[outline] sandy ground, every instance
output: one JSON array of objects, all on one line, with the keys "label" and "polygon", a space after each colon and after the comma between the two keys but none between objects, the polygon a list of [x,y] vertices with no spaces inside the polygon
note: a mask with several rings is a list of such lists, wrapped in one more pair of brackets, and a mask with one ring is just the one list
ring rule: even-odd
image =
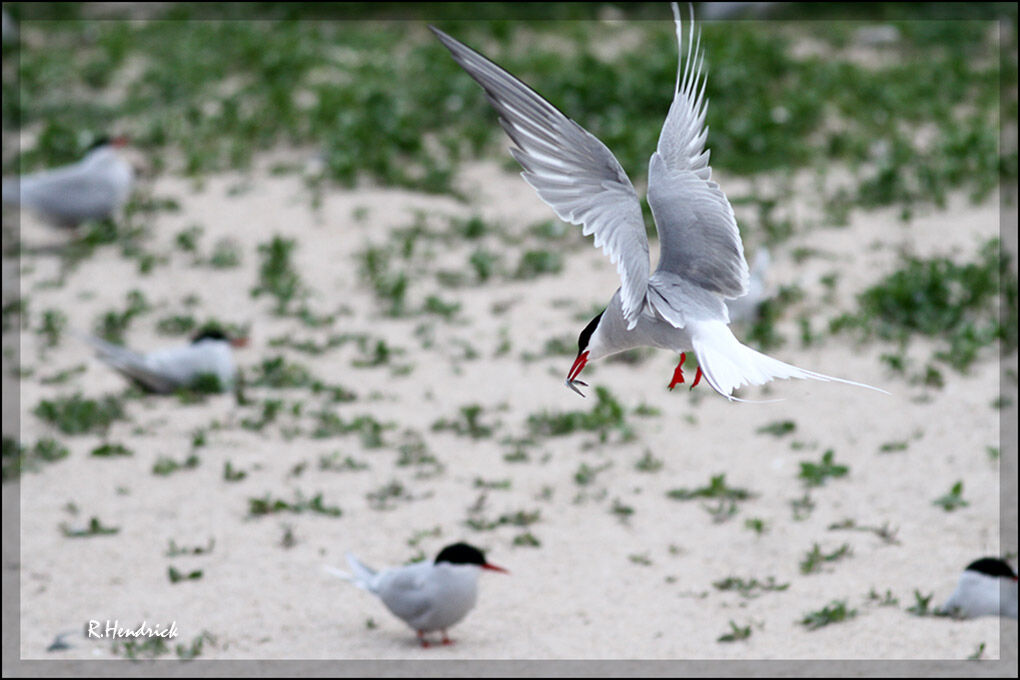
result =
[{"label": "sandy ground", "polygon": [[[115,423],[106,436],[64,436],[31,413],[40,399],[79,392],[94,398],[123,391],[124,381],[71,336],[45,351],[38,333],[22,330],[21,364],[35,371],[20,384],[21,441],[56,435],[71,451],[70,458],[23,476],[20,486],[21,559],[3,569],[20,568],[20,656],[29,660],[113,659],[110,640],[87,641],[81,631],[89,620],[176,624],[183,644],[207,631],[204,659],[497,659],[875,659],[962,660],[984,645],[983,658],[1015,657],[1017,622],[916,617],[906,611],[917,589],[939,604],[951,593],[961,568],[975,558],[1017,549],[1000,541],[1000,514],[1016,515],[1015,494],[1000,508],[1000,471],[986,447],[1014,456],[1016,448],[1000,440],[1000,360],[989,350],[966,375],[946,369],[943,390],[912,385],[879,362],[890,346],[831,335],[803,349],[792,313],[779,327],[791,340],[770,354],[805,368],[884,387],[890,396],[842,385],[785,381],[741,396],[784,399],[770,404],[731,404],[706,388],[666,390],[676,357],[658,351],[639,364],[604,363],[584,372],[592,386],[585,401],[562,386],[572,356],[521,359],[557,336],[573,340],[584,324],[573,317],[607,300],[618,283],[615,268],[577,233],[559,275],[452,289],[440,287],[430,274],[411,279],[411,307],[434,292],[463,306],[449,324],[438,317],[387,318],[359,277],[354,254],[425,213],[431,225],[477,214],[515,234],[553,214],[521,179],[492,162],[465,168],[461,180],[471,203],[384,189],[328,190],[318,211],[299,177],[270,175],[268,158],[253,174],[208,177],[200,188],[181,178],[162,177],[150,188],[155,196],[176,198],[182,211],[155,216],[146,246],[171,258],[146,277],[114,247],[102,248],[53,288],[60,260],[44,251],[23,257],[21,283],[35,328],[42,309],[60,308],[73,328],[88,329],[106,309],[124,309],[127,290],[140,289],[156,310],[133,321],[127,344],[146,350],[175,343],[155,332],[155,320],[184,310],[189,293],[201,298],[191,314],[251,325],[251,346],[236,356],[246,370],[279,353],[308,366],[319,379],[355,389],[358,400],[329,407],[346,420],[365,413],[389,424],[383,449],[364,449],[357,436],[310,439],[308,419],[286,417],[256,433],[238,424],[258,411],[224,394],[194,405],[155,396],[126,402],[130,420]],[[854,214],[850,226],[801,232],[774,253],[769,285],[800,284],[822,330],[827,319],[852,309],[855,294],[897,267],[899,251],[973,259],[981,243],[1000,234],[998,199],[976,206],[955,197],[946,210],[926,212],[903,225],[892,210]],[[453,632],[454,646],[427,649],[373,597],[323,572],[351,549],[372,565],[400,564],[422,551],[430,557],[456,539],[474,543],[512,574],[483,576],[478,606]],[[524,462],[506,462],[504,438],[526,436],[529,414],[591,409],[596,386],[606,386],[629,412],[644,404],[660,414],[628,417],[635,438],[601,443],[590,433],[541,439]],[[298,240],[295,259],[316,313],[342,311],[330,329],[310,329],[294,318],[271,315],[271,300],[249,296],[259,268],[255,248],[277,234]],[[366,333],[404,351],[387,366],[355,368],[353,343],[313,356],[268,345],[275,336],[323,340],[333,333]],[[706,502],[670,500],[669,489],[702,486],[719,473],[754,494],[728,522],[714,522]],[[174,234],[196,223],[202,225],[201,251],[226,236],[242,245],[242,267],[223,270],[192,266],[193,256],[173,249]],[[828,448],[851,472],[811,492],[815,510],[795,521],[789,502],[806,494],[797,476],[800,461],[817,461]],[[290,501],[298,492],[342,508],[342,517],[288,513],[249,518],[248,499],[268,495]],[[443,468],[429,477],[395,463],[403,430],[417,431]],[[514,545],[518,526],[477,532],[464,523],[471,516],[490,520],[519,511],[540,513],[528,530],[541,546]],[[475,403],[495,436],[476,439],[431,427]],[[151,467],[160,455],[182,460],[191,452],[192,432],[213,422],[197,468],[157,477]],[[845,600],[857,617],[810,632],[797,621],[834,600]],[[749,599],[712,585],[730,576],[788,583],[788,588]],[[816,542],[826,553],[849,543],[853,555],[805,576],[797,566]],[[21,227],[26,248],[63,242],[66,237],[25,213]],[[434,242],[435,267],[463,268],[475,244]],[[82,525],[93,515],[121,530],[115,535],[69,540],[58,526]],[[323,401],[304,390],[251,389],[249,398],[303,402],[306,415]],[[362,471],[319,470],[319,457],[337,451],[369,465]],[[960,479],[969,505],[949,513],[931,503]],[[863,526],[889,526],[898,542],[889,545],[871,532],[828,529],[848,517]],[[396,479],[407,494],[378,510],[367,495]],[[88,455],[102,441],[123,443],[135,455],[106,461]],[[88,368],[65,385],[44,385],[40,378],[82,363]],[[180,546],[215,545],[209,554],[167,557],[170,541]],[[756,431],[782,419],[796,422],[795,433],[779,438]],[[718,643],[732,621],[753,631],[745,641]],[[824,302],[820,277],[839,273],[835,299]],[[634,468],[647,450],[664,464],[656,473]],[[603,469],[585,486],[574,481],[580,465]],[[223,480],[225,462],[249,473],[238,483]],[[433,325],[434,341],[427,348],[415,330],[425,320]],[[797,265],[790,254],[798,246],[823,252]],[[933,345],[915,340],[909,356],[923,361]],[[868,601],[871,590],[899,599],[893,607]],[[202,578],[171,584],[169,566]],[[67,632],[67,650],[46,651],[57,635]],[[747,517],[766,521],[761,536],[745,527]],[[883,443],[908,441],[906,450],[881,453]],[[739,181],[718,179],[731,196]],[[483,490],[477,480],[510,484]],[[624,520],[613,506],[633,508]],[[288,439],[288,424],[304,431]],[[479,356],[465,359],[467,342]],[[294,545],[281,544],[288,527]],[[1015,355],[1002,364],[1017,371]]]}]

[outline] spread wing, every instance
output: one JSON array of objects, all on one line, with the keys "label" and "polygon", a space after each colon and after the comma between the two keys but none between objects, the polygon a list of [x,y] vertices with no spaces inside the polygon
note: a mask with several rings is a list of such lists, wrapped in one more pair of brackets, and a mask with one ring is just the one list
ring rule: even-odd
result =
[{"label": "spread wing", "polygon": [[661,248],[658,271],[674,274],[705,290],[725,298],[735,298],[745,294],[748,286],[749,272],[732,207],[717,183],[711,180],[708,151],[705,147],[708,131],[704,124],[707,105],[703,72],[703,54],[700,48],[700,32],[695,43],[693,16],[685,59],[683,52],[683,38],[679,9],[672,3],[681,57],[674,98],[660,136],[657,149],[650,162],[648,200],[657,226]]},{"label": "spread wing", "polygon": [[644,303],[650,266],[648,243],[638,198],[632,184],[618,161],[603,143],[514,76],[476,52],[434,27],[430,27],[456,60],[483,88],[489,101],[499,114],[499,122],[516,146],[510,152],[524,169],[522,176],[564,221],[583,225],[583,235],[594,235],[594,245],[602,249],[617,266],[621,281],[621,298],[623,313],[631,328],[635,325]]}]

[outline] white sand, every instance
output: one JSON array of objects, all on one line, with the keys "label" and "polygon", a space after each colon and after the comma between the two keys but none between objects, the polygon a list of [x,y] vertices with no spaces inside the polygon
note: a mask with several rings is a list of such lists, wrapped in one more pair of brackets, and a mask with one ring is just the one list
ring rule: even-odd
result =
[{"label": "white sand", "polygon": [[[21,485],[21,656],[26,659],[111,658],[111,643],[70,635],[68,651],[46,652],[57,633],[82,630],[89,619],[176,624],[183,643],[210,632],[203,659],[965,659],[984,643],[984,659],[1000,656],[1000,621],[992,618],[961,622],[907,614],[915,588],[939,604],[951,593],[960,569],[974,558],[1017,548],[1000,544],[999,467],[985,452],[990,445],[1015,454],[999,437],[999,361],[988,350],[966,375],[946,368],[944,389],[916,387],[886,370],[878,357],[894,347],[827,335],[816,347],[800,348],[795,309],[814,309],[818,332],[839,312],[853,309],[854,294],[897,267],[897,250],[972,260],[980,244],[1000,232],[997,202],[974,206],[961,199],[903,225],[892,210],[854,214],[850,226],[799,233],[774,254],[771,286],[798,282],[809,297],[783,319],[788,343],[770,354],[809,369],[885,387],[891,396],[835,384],[782,382],[744,397],[782,397],[780,404],[731,404],[707,388],[666,390],[676,358],[661,351],[639,365],[604,363],[584,372],[592,386],[585,401],[562,386],[571,356],[521,361],[552,337],[575,337],[583,326],[573,315],[609,298],[618,283],[614,267],[577,234],[561,275],[456,289],[440,288],[432,275],[415,278],[408,298],[413,307],[431,292],[464,305],[452,324],[435,317],[385,318],[359,276],[353,255],[425,211],[435,227],[476,212],[516,233],[553,215],[522,180],[493,162],[465,168],[462,178],[473,204],[391,190],[327,190],[321,211],[313,212],[299,177],[269,175],[265,161],[251,179],[253,191],[231,197],[240,176],[209,177],[202,192],[180,178],[160,177],[153,193],[178,199],[183,211],[156,216],[146,246],[171,258],[145,278],[116,248],[102,248],[56,288],[39,286],[57,273],[55,256],[26,256],[23,285],[34,329],[44,309],[61,308],[74,328],[88,329],[104,310],[124,308],[126,291],[137,288],[159,309],[132,322],[129,345],[149,349],[175,342],[154,332],[156,319],[186,311],[181,301],[192,292],[202,298],[192,315],[251,324],[252,346],[236,356],[246,368],[281,353],[310,367],[320,379],[356,389],[359,400],[330,408],[346,419],[365,413],[398,426],[384,434],[391,447],[365,451],[356,437],[285,439],[277,425],[252,433],[238,423],[258,412],[225,395],[194,406],[158,396],[127,402],[131,422],[116,422],[106,438],[134,449],[134,457],[104,461],[87,455],[102,439],[95,435],[65,437],[30,413],[39,400],[80,390],[89,397],[118,393],[124,382],[71,336],[43,354],[37,333],[22,332],[22,364],[35,370],[21,385],[21,439],[29,443],[52,434],[71,449],[71,458],[24,475]],[[367,594],[323,572],[351,549],[372,565],[399,564],[417,552],[407,541],[437,527],[419,546],[430,558],[444,545],[464,538],[513,575],[483,575],[478,606],[452,633],[455,646],[420,650],[411,631]],[[528,414],[592,408],[595,386],[606,386],[629,411],[644,403],[662,411],[657,417],[627,416],[637,436],[631,443],[599,445],[592,434],[544,439],[525,463],[505,463],[503,437],[526,435]],[[317,313],[348,307],[329,330],[307,329],[297,319],[273,317],[271,300],[248,295],[257,278],[256,246],[277,234],[299,240],[295,258]],[[269,347],[271,337],[317,338],[345,332],[370,334],[406,351],[392,362],[414,368],[399,376],[390,367],[352,368],[353,343],[317,356]],[[716,473],[756,494],[729,522],[716,524],[700,502],[667,499],[668,489],[702,486]],[[463,524],[481,494],[475,478],[512,484],[485,492],[483,518],[524,510],[542,513],[530,528],[540,548],[514,546],[515,526],[478,533]],[[196,222],[205,228],[199,246],[204,255],[224,236],[242,244],[243,267],[223,270],[191,266],[192,255],[173,250],[173,235]],[[805,493],[797,474],[800,461],[817,461],[829,447],[851,473],[811,492],[816,508],[805,521],[793,521],[789,502]],[[269,494],[290,501],[297,490],[343,508],[340,519],[307,513],[248,518],[248,499]],[[400,430],[418,430],[445,470],[424,480],[396,464]],[[482,424],[500,423],[494,437],[475,440],[430,428],[473,402],[483,406]],[[160,454],[182,461],[190,452],[191,432],[216,420],[226,427],[208,433],[199,468],[161,477],[150,472]],[[789,583],[788,589],[748,599],[712,587],[727,575]],[[838,598],[858,611],[854,619],[809,632],[796,621]],[[848,542],[853,556],[803,576],[797,565],[815,542],[827,553]],[[116,536],[72,540],[61,535],[60,523],[82,525],[93,515],[121,530]],[[399,480],[414,498],[373,510],[366,496],[392,480]],[[320,471],[318,456],[336,451],[371,465],[367,472]],[[890,546],[871,533],[827,529],[845,518],[894,529],[898,544]],[[435,244],[437,259],[462,268],[475,243]],[[303,400],[308,414],[322,401],[307,392],[249,389],[249,397]],[[21,232],[27,246],[61,238],[27,214]],[[961,479],[968,506],[950,513],[931,504]],[[39,378],[84,362],[88,369],[66,385],[42,386]],[[167,544],[202,545],[216,541],[210,555],[167,558]],[[832,271],[840,275],[835,305],[823,304],[819,279]],[[746,641],[719,644],[731,621],[753,627]],[[779,440],[756,429],[789,418],[797,431]],[[587,487],[573,481],[580,464],[607,466]],[[801,245],[831,254],[795,264],[789,253]],[[414,328],[434,321],[436,344],[424,350]],[[649,449],[665,466],[653,474],[633,465]],[[170,584],[169,568],[203,571],[202,579]],[[898,605],[885,607],[866,601],[870,590],[898,597]],[[249,473],[240,483],[223,481],[225,461]],[[909,356],[923,362],[934,345],[915,339]],[[610,511],[615,499],[635,510],[626,524]],[[456,340],[469,342],[481,357],[463,362]],[[1016,621],[1008,621],[1004,638],[1015,659]],[[761,537],[743,526],[753,516],[768,523]],[[880,454],[882,443],[909,441],[904,451]],[[494,356],[504,332],[512,345],[508,355]],[[296,546],[281,547],[285,524],[292,528]],[[502,316],[490,311],[495,302],[514,302]],[[367,220],[351,218],[363,206]]]}]

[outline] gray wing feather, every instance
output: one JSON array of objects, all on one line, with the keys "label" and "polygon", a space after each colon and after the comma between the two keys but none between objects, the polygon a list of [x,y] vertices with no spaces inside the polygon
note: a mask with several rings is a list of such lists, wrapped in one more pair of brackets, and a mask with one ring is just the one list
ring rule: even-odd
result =
[{"label": "gray wing feather", "polygon": [[747,291],[749,274],[741,240],[731,205],[717,183],[710,179],[709,152],[704,148],[708,130],[704,125],[707,103],[704,97],[703,56],[700,47],[700,34],[695,42],[693,19],[685,59],[679,10],[674,2],[673,7],[681,56],[675,95],[661,133],[657,149],[650,161],[648,199],[658,230],[661,248],[658,270],[674,273],[707,290],[726,298],[739,297]]},{"label": "gray wing feather", "polygon": [[500,124],[516,146],[510,152],[524,169],[522,176],[564,221],[583,225],[583,235],[594,235],[594,245],[602,249],[617,266],[622,285],[622,309],[625,317],[633,327],[643,307],[650,267],[648,243],[638,197],[622,166],[603,143],[514,76],[476,52],[437,29],[430,27],[456,60],[483,88],[489,101],[499,114]]},{"label": "gray wing feather", "polygon": [[427,583],[427,577],[423,572],[412,569],[398,569],[380,574],[381,581],[376,591],[390,611],[413,626],[416,619],[427,613],[433,604],[433,598],[426,587]]},{"label": "gray wing feather", "polygon": [[75,333],[83,340],[94,347],[97,351],[97,356],[111,367],[150,391],[163,394],[173,392],[178,386],[177,382],[159,373],[152,370],[146,365],[144,356],[130,349],[110,343],[94,336]]},{"label": "gray wing feather", "polygon": [[114,192],[109,183],[85,173],[79,164],[74,167],[22,177],[18,185],[19,202],[62,221],[76,222],[108,216],[116,208]]}]

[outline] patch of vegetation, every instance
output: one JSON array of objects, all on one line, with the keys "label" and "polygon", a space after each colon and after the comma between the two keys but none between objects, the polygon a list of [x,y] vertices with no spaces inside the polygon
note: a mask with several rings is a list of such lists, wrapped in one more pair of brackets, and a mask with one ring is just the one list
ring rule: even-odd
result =
[{"label": "patch of vegetation", "polygon": [[97,457],[119,457],[132,456],[134,452],[121,444],[117,443],[105,443],[91,450],[90,455]]},{"label": "patch of vegetation", "polygon": [[757,432],[763,434],[769,434],[778,437],[780,437],[793,432],[796,428],[795,422],[788,420],[783,421],[778,421],[768,424],[757,429]]},{"label": "patch of vegetation", "polygon": [[597,432],[601,442],[605,442],[612,431],[619,432],[623,440],[630,440],[634,435],[625,417],[625,409],[604,386],[596,387],[597,402],[590,412],[575,411],[558,413],[529,414],[527,422],[529,433],[533,436],[565,436],[578,431]]},{"label": "patch of vegetation", "polygon": [[188,580],[197,580],[202,578],[203,574],[203,570],[195,570],[185,573],[180,571],[171,565],[168,569],[168,577],[171,583],[177,583]]},{"label": "patch of vegetation", "polygon": [[931,593],[926,596],[922,595],[920,591],[915,589],[913,593],[916,602],[905,610],[908,612],[919,617],[934,615],[930,608],[930,603],[935,593]]},{"label": "patch of vegetation", "polygon": [[165,456],[160,456],[154,464],[152,470],[153,474],[161,476],[166,476],[180,470],[193,469],[199,466],[200,462],[200,458],[195,454],[191,454],[180,462]]},{"label": "patch of vegetation", "polygon": [[500,515],[494,520],[487,520],[481,517],[473,517],[466,520],[465,523],[468,527],[476,531],[490,531],[502,526],[510,526],[526,528],[540,520],[541,515],[539,510],[528,511],[524,510],[520,510],[512,513],[505,513]]},{"label": "patch of vegetation", "polygon": [[67,326],[67,317],[60,309],[48,309],[43,312],[40,328],[36,332],[43,337],[45,346],[51,348],[58,345],[62,335]]},{"label": "patch of vegetation", "polygon": [[82,434],[94,431],[105,432],[114,421],[125,419],[123,405],[119,399],[108,396],[98,400],[84,398],[79,392],[69,397],[59,397],[53,400],[43,400],[33,409],[33,413],[41,419],[55,426],[65,433],[71,435]]},{"label": "patch of vegetation", "polygon": [[87,526],[82,529],[74,529],[66,524],[61,524],[60,528],[64,536],[70,538],[82,538],[105,535],[113,535],[119,533],[119,527],[110,527],[104,526],[98,518],[93,516],[90,519]]},{"label": "patch of vegetation", "polygon": [[848,608],[845,600],[834,600],[829,604],[817,611],[807,613],[799,622],[809,630],[816,630],[827,625],[848,620],[856,616],[858,610]]},{"label": "patch of vegetation", "polygon": [[634,466],[637,471],[653,473],[661,470],[664,464],[663,460],[653,456],[650,450],[646,449],[641,458],[636,461]]},{"label": "patch of vegetation", "polygon": [[2,480],[6,482],[16,479],[24,472],[31,471],[35,472],[41,469],[43,463],[54,463],[69,456],[69,450],[55,439],[49,438],[40,438],[33,447],[23,445],[13,438],[4,436],[2,440]]},{"label": "patch of vegetation", "polygon": [[537,250],[529,250],[522,254],[516,270],[515,277],[519,279],[532,279],[542,275],[560,273],[563,268],[563,259],[561,254],[555,251]]},{"label": "patch of vegetation", "polygon": [[359,416],[350,421],[346,421],[331,411],[324,409],[317,414],[318,424],[311,434],[313,438],[326,438],[353,433],[357,433],[360,437],[362,445],[366,448],[379,448],[385,445],[383,434],[384,430],[389,429],[393,425],[385,425],[369,415]]},{"label": "patch of vegetation", "polygon": [[846,476],[849,471],[849,466],[834,464],[834,450],[828,449],[823,454],[819,463],[813,463],[809,461],[801,461],[798,478],[802,480],[807,487],[823,486],[828,478],[837,478]]},{"label": "patch of vegetation", "polygon": [[258,283],[251,291],[252,298],[267,294],[276,299],[275,314],[284,315],[291,313],[291,303],[305,296],[306,290],[292,260],[292,253],[296,246],[296,241],[276,235],[270,242],[258,245],[258,251],[261,258]]},{"label": "patch of vegetation", "polygon": [[852,555],[852,547],[848,544],[843,544],[835,550],[829,553],[823,553],[819,545],[816,542],[811,549],[800,562],[800,570],[802,574],[809,574],[819,571],[824,562],[833,562],[841,560]]},{"label": "patch of vegetation", "polygon": [[122,311],[111,310],[106,312],[95,325],[96,334],[110,342],[117,344],[124,344],[124,334],[133,319],[137,316],[149,311],[151,307],[142,293],[137,290],[132,290],[127,295],[127,307]]},{"label": "patch of vegetation", "polygon": [[702,498],[741,501],[749,499],[754,495],[745,488],[727,486],[724,473],[710,477],[710,482],[707,486],[699,487],[693,489],[679,488],[668,491],[667,496],[672,499],[683,501]]},{"label": "patch of vegetation", "polygon": [[902,268],[858,296],[859,312],[838,317],[829,326],[833,332],[854,328],[865,337],[874,336],[906,345],[912,335],[918,334],[944,340],[943,348],[935,352],[934,358],[964,371],[975,361],[983,348],[1000,341],[1005,351],[1017,348],[1017,280],[1010,267],[1009,256],[1001,248],[998,239],[985,243],[975,262],[959,264],[946,257],[926,259],[906,255]]},{"label": "patch of vegetation", "polygon": [[215,544],[214,538],[210,538],[207,544],[203,546],[194,546],[186,547],[178,546],[172,538],[170,541],[167,549],[164,554],[168,557],[174,557],[182,555],[197,555],[208,554],[212,552]]},{"label": "patch of vegetation", "polygon": [[349,455],[345,456],[341,459],[342,455],[338,450],[330,454],[320,456],[318,467],[319,470],[340,472],[347,471],[359,471],[369,469],[369,464],[355,460]]},{"label": "patch of vegetation", "polygon": [[789,588],[790,583],[777,583],[774,576],[770,576],[764,581],[760,581],[756,578],[745,579],[740,577],[731,576],[713,583],[714,587],[722,591],[733,591],[748,599],[755,598],[767,592],[781,592]]},{"label": "patch of vegetation", "polygon": [[898,530],[890,528],[887,522],[880,527],[874,526],[861,526],[857,525],[855,520],[849,518],[841,522],[829,525],[828,530],[850,530],[863,531],[872,533],[884,542],[888,544],[898,544],[899,542],[896,536]]},{"label": "patch of vegetation", "polygon": [[746,626],[738,626],[734,621],[730,620],[729,623],[731,630],[717,638],[717,642],[734,642],[744,640],[750,637],[751,633],[752,633],[750,624]]},{"label": "patch of vegetation", "polygon": [[293,502],[288,502],[281,499],[273,499],[268,493],[260,498],[249,498],[249,516],[261,516],[283,512],[299,513],[310,512],[336,517],[341,516],[342,512],[338,506],[326,506],[323,500],[323,494],[319,493],[309,499],[304,497],[299,490]]},{"label": "patch of vegetation", "polygon": [[414,499],[401,482],[392,479],[390,482],[367,494],[366,497],[368,499],[369,507],[375,510],[389,510],[396,507],[395,501],[408,500]]},{"label": "patch of vegetation", "polygon": [[963,481],[957,481],[951,488],[948,493],[934,500],[933,504],[942,507],[946,512],[950,512],[956,509],[969,505],[969,502],[963,499],[962,495],[963,491]]},{"label": "patch of vegetation", "polygon": [[432,426],[432,431],[443,431],[448,430],[460,435],[478,439],[491,437],[494,431],[494,425],[483,425],[479,420],[484,408],[477,403],[460,407],[460,417],[455,420],[441,419],[436,421]]}]

